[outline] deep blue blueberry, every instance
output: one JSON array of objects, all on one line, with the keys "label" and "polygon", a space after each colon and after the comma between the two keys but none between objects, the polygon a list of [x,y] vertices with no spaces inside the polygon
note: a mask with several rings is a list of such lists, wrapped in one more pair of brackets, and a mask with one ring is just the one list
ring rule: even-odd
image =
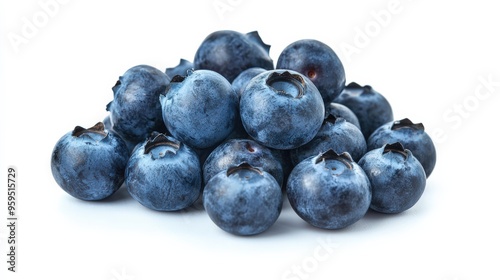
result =
[{"label": "deep blue blueberry", "polygon": [[201,193],[202,179],[202,172],[198,156],[191,148],[172,137],[159,133],[152,133],[151,137],[147,140],[137,145],[129,160],[126,170],[126,184],[128,191],[132,197],[143,205],[151,209],[161,211],[176,211],[189,207],[197,200]]},{"label": "deep blue blueberry", "polygon": [[369,208],[371,199],[371,193],[369,180],[365,173],[350,157],[347,153],[339,155],[331,150],[325,153],[305,159],[297,165],[292,171],[288,179],[286,192],[290,203],[295,212],[304,220],[313,226],[325,229],[337,229],[344,228],[355,223],[363,217]]},{"label": "deep blue blueberry", "polygon": [[51,157],[51,168],[53,176],[58,185],[66,192],[74,197],[84,200],[101,200],[110,196],[119,189],[124,180],[125,169],[129,156],[129,151],[124,141],[118,136],[105,130],[103,123],[97,123],[95,126],[87,129],[77,126],[73,131],[69,132],[59,139],[54,148]]},{"label": "deep blue blueberry", "polygon": [[120,77],[113,88],[114,98],[106,107],[109,112],[112,129],[128,142],[136,144],[145,140],[152,131],[166,131],[162,116],[162,112],[159,100],[159,96],[164,93],[169,83],[169,79],[167,75],[156,68],[146,65],[139,65],[129,69]]},{"label": "deep blue blueberry", "polygon": [[170,79],[177,75],[182,76],[186,76],[188,71],[192,69],[194,69],[194,64],[191,62],[185,59],[180,59],[178,66],[166,68],[165,72]]},{"label": "deep blue blueberry", "polygon": [[112,126],[111,122],[110,117],[108,114],[103,120],[103,125],[105,130],[112,131],[113,133],[117,133],[113,131],[112,130]]},{"label": "deep blue blueberry", "polygon": [[380,148],[372,150],[365,155],[358,163],[367,175],[370,181],[372,189],[372,198],[370,208],[378,212],[391,214],[406,211],[415,205],[423,194],[426,183],[426,174],[421,164],[412,154],[410,150],[406,149],[398,142],[391,144],[387,144]]},{"label": "deep blue blueberry", "polygon": [[353,124],[361,130],[361,127],[358,119],[354,112],[344,105],[337,103],[332,102],[325,105],[326,114],[334,115],[337,118],[343,118],[348,122],[352,123]]},{"label": "deep blue blueberry", "polygon": [[355,113],[359,121],[365,139],[368,139],[369,137],[377,128],[386,123],[394,120],[392,108],[387,100],[383,95],[376,91],[370,85],[362,86],[353,82],[346,86],[342,93],[336,98],[334,102],[342,104],[349,108],[353,112]]},{"label": "deep blue blueberry", "polygon": [[232,132],[226,137],[225,142],[226,140],[235,139],[251,139],[251,138],[246,131],[241,121],[241,118],[239,114],[239,109],[238,107],[238,112],[235,119],[234,128]]},{"label": "deep blue blueberry", "polygon": [[285,190],[288,177],[292,170],[294,166],[291,159],[290,154],[291,150],[282,150],[269,148],[271,152],[277,160],[281,163],[281,165],[283,172],[283,180],[282,189]]},{"label": "deep blue blueberry", "polygon": [[277,62],[276,69],[288,69],[297,71],[308,77],[316,86],[321,94],[325,104],[332,102],[343,90],[346,81],[344,68],[337,54],[326,44],[317,40],[309,39],[304,39],[295,42],[287,46],[280,54]]},{"label": "deep blue blueberry", "polygon": [[255,167],[257,167],[271,174],[276,180],[281,187],[283,184],[283,172],[281,164],[275,157],[269,148],[265,147],[250,139],[232,139],[223,143],[213,150],[206,160],[203,166],[203,174],[204,182],[206,183],[214,176],[218,173],[229,168],[229,167],[238,165],[245,162]]},{"label": "deep blue blueberry", "polygon": [[382,147],[387,144],[399,142],[407,149],[409,149],[412,153],[421,163],[425,171],[427,177],[429,177],[434,169],[436,162],[436,150],[433,142],[430,136],[425,131],[423,124],[419,123],[415,124],[409,119],[405,118],[405,119],[389,122],[378,128],[370,137],[367,142],[368,147],[368,151]]},{"label": "deep blue blueberry", "polygon": [[[253,67],[245,70],[240,73],[232,82],[232,86],[238,96],[238,100],[240,98],[243,91],[252,78],[268,70],[258,67]],[[228,138],[229,139],[233,139],[250,138],[243,125],[241,121],[240,115],[238,109],[238,114],[234,130]]]},{"label": "deep blue blueberry", "polygon": [[367,149],[366,142],[362,133],[356,126],[342,118],[337,118],[331,115],[327,115],[329,116],[325,119],[321,128],[314,138],[306,144],[295,149],[290,152],[291,158],[294,165],[311,156],[315,156],[331,149],[338,154],[348,152],[352,158],[356,162],[366,153]]},{"label": "deep blue blueberry", "polygon": [[230,233],[238,235],[253,235],[261,233],[265,231],[271,227],[279,217],[282,207],[283,197],[280,186],[273,176],[259,168],[253,167],[247,163],[243,163],[240,165],[220,172],[210,179],[206,185],[203,194],[203,205],[211,220],[220,228]]},{"label": "deep blue blueberry", "polygon": [[165,95],[161,95],[161,104],[163,111],[163,118],[166,125],[171,134],[177,139],[191,147],[203,149],[211,147],[216,145],[223,141],[233,130],[238,116],[238,98],[231,85],[222,75],[210,70],[195,70],[184,77],[175,75],[168,87]]},{"label": "deep blue blueberry", "polygon": [[244,128],[251,137],[260,143],[268,147],[278,149],[291,149],[296,148],[312,140],[321,127],[325,114],[325,108],[320,94],[312,82],[301,74],[291,70],[271,70],[260,74],[253,78],[246,87],[240,99],[240,114]]},{"label": "deep blue blueberry", "polygon": [[215,71],[221,74],[231,83],[242,71],[252,67],[258,67],[270,70],[275,68],[272,60],[269,55],[270,46],[265,44],[260,37],[257,31],[252,32],[245,34],[230,30],[222,30],[211,33],[206,37],[197,50],[194,59],[194,65],[195,69],[206,69]]},{"label": "deep blue blueberry", "polygon": [[[113,130],[113,127],[111,123],[111,119],[110,115],[107,115],[103,120],[104,129],[114,134],[119,135],[116,131]],[[137,143],[130,141],[120,137],[124,142],[128,148],[129,153],[131,153],[135,147]]]},{"label": "deep blue blueberry", "polygon": [[259,74],[260,74],[266,71],[266,69],[258,67],[253,67],[243,71],[233,80],[232,85],[233,88],[238,95],[240,97],[242,93],[246,86],[250,81],[253,78]]}]

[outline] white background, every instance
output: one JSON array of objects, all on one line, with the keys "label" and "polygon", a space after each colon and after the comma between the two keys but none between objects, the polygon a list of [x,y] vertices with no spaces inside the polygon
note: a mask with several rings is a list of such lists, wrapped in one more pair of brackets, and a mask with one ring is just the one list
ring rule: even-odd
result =
[{"label": "white background", "polygon": [[[201,1],[98,1],[0,0],[0,176],[1,180],[0,279],[103,279],[107,280],[196,279],[424,279],[432,280],[499,279],[498,260],[500,230],[498,226],[500,187],[498,181],[498,128],[500,92],[500,44],[498,39],[500,20],[494,1],[432,1],[428,0],[324,1],[213,0]],[[286,204],[279,219],[269,231],[255,237],[238,237],[225,233],[214,225],[203,210],[192,209],[178,213],[158,213],[137,204],[123,188],[111,199],[101,202],[84,202],[70,197],[57,186],[50,172],[50,154],[57,140],[77,125],[89,127],[106,117],[105,105],[113,98],[111,88],[120,75],[136,64],[148,64],[162,70],[176,65],[181,57],[192,61],[197,47],[208,34],[219,29],[230,29],[246,33],[256,30],[271,48],[270,54],[276,63],[280,52],[292,41],[307,38],[317,39],[330,45],[342,59],[348,80],[371,85],[390,101],[397,119],[408,117],[416,122],[422,122],[435,141],[438,153],[437,166],[427,183],[426,191],[416,206],[403,214],[388,216],[371,213],[348,229],[334,231],[317,230],[307,225]],[[7,233],[6,175],[8,165],[18,169],[18,273],[7,272]]]}]

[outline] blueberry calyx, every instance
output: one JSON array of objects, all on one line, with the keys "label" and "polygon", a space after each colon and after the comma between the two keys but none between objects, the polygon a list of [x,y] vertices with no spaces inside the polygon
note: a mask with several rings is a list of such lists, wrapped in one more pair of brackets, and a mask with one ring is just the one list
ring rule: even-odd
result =
[{"label": "blueberry calyx", "polygon": [[179,83],[184,81],[186,77],[187,76],[176,75],[171,79],[170,83]]},{"label": "blueberry calyx", "polygon": [[363,86],[363,90],[362,94],[369,94],[373,93],[373,88],[369,85],[365,85]]},{"label": "blueberry calyx", "polygon": [[351,89],[360,89],[364,87],[355,82],[352,82],[350,83],[347,85],[346,84],[346,88]]},{"label": "blueberry calyx", "polygon": [[193,74],[195,70],[194,68],[189,68],[191,69],[186,70],[186,75],[176,75],[171,79],[170,83],[179,83],[183,82],[186,78],[187,77]]},{"label": "blueberry calyx", "polygon": [[254,153],[255,152],[255,148],[253,147],[251,143],[247,142],[246,141],[245,146],[246,150],[250,152],[250,153]]},{"label": "blueberry calyx", "polygon": [[394,143],[385,145],[383,150],[383,154],[390,153],[388,152],[393,152],[398,153],[404,156],[406,160],[408,158],[408,154],[407,150],[405,150],[403,146],[400,142],[396,142]]},{"label": "blueberry calyx", "polygon": [[186,71],[186,76],[178,75],[173,76],[170,81],[170,82],[167,86],[166,90],[161,93],[160,94],[160,101],[161,103],[164,101],[162,101],[166,96],[169,91],[170,87],[174,84],[182,83],[186,78],[187,76],[191,75],[193,71],[189,70]]},{"label": "blueberry calyx", "polygon": [[336,160],[341,162],[349,169],[353,169],[353,165],[352,164],[353,160],[349,154],[349,153],[345,152],[340,154],[337,154],[334,150],[330,149],[329,150],[325,152],[320,154],[316,159],[315,164],[318,164],[327,160]]},{"label": "blueberry calyx", "polygon": [[410,119],[406,118],[405,119],[394,121],[393,125],[391,126],[391,130],[397,130],[403,128],[411,128],[416,130],[420,130],[424,131],[424,127],[422,123],[413,123]]},{"label": "blueberry calyx", "polygon": [[315,79],[317,75],[317,71],[313,69],[311,69],[307,71],[307,75],[309,79],[313,80]]},{"label": "blueberry calyx", "polygon": [[115,84],[112,88],[113,93],[117,93],[116,92],[121,85],[121,81],[122,77],[120,76],[118,80],[117,80]]},{"label": "blueberry calyx", "polygon": [[151,152],[151,150],[157,147],[162,146],[168,146],[172,148],[174,149],[167,149],[166,151],[171,153],[176,154],[179,149],[180,149],[181,143],[181,142],[177,140],[162,133],[154,132],[153,132],[151,136],[148,140],[144,148],[144,154],[147,154]]},{"label": "blueberry calyx", "polygon": [[373,89],[370,85],[366,85],[362,86],[355,82],[350,82],[346,87],[346,89],[361,89],[363,90],[361,94],[364,94],[373,93]]},{"label": "blueberry calyx", "polygon": [[113,102],[114,101],[110,101],[106,106],[106,111],[108,111],[109,112],[111,108],[111,106]]},{"label": "blueberry calyx", "polygon": [[323,123],[325,124],[327,122],[334,124],[338,121],[345,121],[345,119],[340,117],[338,117],[332,114],[328,114],[326,118],[325,118]]},{"label": "blueberry calyx", "polygon": [[99,122],[92,127],[87,129],[80,126],[76,126],[73,131],[72,134],[72,136],[77,137],[79,137],[85,134],[93,133],[98,134],[105,137],[107,136],[107,131],[106,133],[105,128],[103,122]]},{"label": "blueberry calyx", "polygon": [[248,170],[256,172],[260,175],[263,175],[262,170],[258,168],[253,166],[247,162],[243,162],[235,166],[229,167],[226,172],[226,176],[228,177],[232,174],[240,170]]},{"label": "blueberry calyx", "polygon": [[286,71],[282,73],[275,72],[270,75],[266,81],[266,84],[277,93],[281,95],[287,96],[299,99],[304,95],[305,87],[305,81],[300,75],[296,74],[292,74]]},{"label": "blueberry calyx", "polygon": [[176,75],[183,75],[192,68],[194,72],[193,65],[190,61],[189,61],[185,59],[181,58],[177,66],[173,67],[166,68],[165,73],[169,78],[171,80],[172,77]]},{"label": "blueberry calyx", "polygon": [[247,35],[249,39],[251,39],[266,51],[267,54],[269,54],[270,48],[271,46],[267,44],[264,43],[262,39],[258,33],[258,31],[253,31],[246,34]]},{"label": "blueberry calyx", "polygon": [[193,74],[195,70],[194,68],[189,68],[191,69],[186,70],[186,76],[189,76]]}]

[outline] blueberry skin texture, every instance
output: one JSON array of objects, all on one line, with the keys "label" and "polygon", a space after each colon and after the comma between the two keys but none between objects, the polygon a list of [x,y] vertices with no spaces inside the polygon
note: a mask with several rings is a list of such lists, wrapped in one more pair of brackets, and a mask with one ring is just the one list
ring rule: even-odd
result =
[{"label": "blueberry skin texture", "polygon": [[138,65],[127,70],[119,79],[113,88],[114,98],[107,106],[106,110],[110,112],[110,120],[113,130],[121,136],[124,140],[136,144],[145,140],[152,131],[166,131],[162,116],[162,112],[160,104],[158,100],[160,94],[164,93],[169,83],[169,77],[161,71],[153,67],[146,65]]},{"label": "blueberry skin texture", "polygon": [[[132,154],[126,168],[126,184],[128,191],[132,197],[146,207],[158,211],[176,211],[184,209],[190,206],[197,200],[201,193],[202,174],[201,168],[197,154],[188,146],[169,136],[162,134],[158,134],[157,136],[138,145]],[[152,145],[147,142],[157,142]],[[153,149],[148,147],[153,145]]]},{"label": "blueberry skin texture", "polygon": [[364,171],[354,162],[350,158],[348,154],[338,155],[334,152],[330,150],[323,154],[307,158],[294,167],[288,179],[286,192],[290,203],[295,212],[304,220],[313,226],[324,229],[341,229],[353,224],[364,216],[370,206],[371,198],[370,182]]},{"label": "blueberry skin texture", "polygon": [[205,187],[203,194],[203,205],[210,218],[217,226],[225,231],[233,234],[246,236],[259,234],[270,228],[278,218],[281,212],[283,200],[282,192],[278,183],[271,174],[256,168],[249,166],[243,168],[239,167],[231,168],[226,171],[222,171],[212,177]]},{"label": "blueberry skin texture", "polygon": [[[110,115],[107,115],[103,120],[104,129],[118,136],[118,134],[117,132],[113,130],[113,127],[111,123],[111,119]],[[137,143],[129,141],[122,138],[121,138],[125,143],[128,148],[129,154],[131,154]]]},{"label": "blueberry skin texture", "polygon": [[372,187],[372,198],[370,208],[378,212],[390,214],[400,213],[409,209],[416,204],[424,192],[426,183],[426,174],[421,164],[412,154],[410,150],[404,149],[400,143],[398,149],[393,149],[389,144],[369,152],[359,161],[359,165],[363,168],[369,179]]},{"label": "blueberry skin texture", "polygon": [[276,180],[281,187],[283,184],[283,170],[280,162],[276,159],[271,150],[250,139],[231,139],[221,144],[210,153],[203,166],[203,174],[204,182],[206,183],[219,172],[226,170],[232,166],[238,165],[245,162],[255,167],[257,167],[271,174]]},{"label": "blueberry skin texture", "polygon": [[194,69],[194,64],[191,62],[185,59],[180,59],[178,66],[166,68],[165,72],[168,77],[171,78],[178,75],[183,76],[187,75],[187,71]]},{"label": "blueberry skin texture", "polygon": [[366,139],[379,127],[386,123],[394,120],[393,113],[390,103],[387,100],[383,95],[376,91],[370,85],[362,86],[353,82],[346,86],[342,93],[333,101],[342,104],[349,108],[357,117],[361,126],[361,130]]},{"label": "blueberry skin texture", "polygon": [[163,113],[163,119],[168,130],[175,138],[191,147],[201,149],[209,148],[218,144],[228,137],[233,130],[238,116],[238,98],[231,85],[222,75],[210,70],[197,70],[192,72],[186,77],[177,76],[172,79],[165,95],[160,96],[160,100]]},{"label": "blueberry skin texture", "polygon": [[291,159],[290,154],[291,150],[284,150],[274,149],[270,148],[271,153],[273,154],[276,159],[280,162],[283,170],[283,183],[282,188],[284,192],[286,188],[286,184],[288,177],[292,170],[294,166]]},{"label": "blueberry skin texture", "polygon": [[243,125],[250,137],[265,146],[276,149],[294,149],[312,140],[321,127],[325,114],[325,108],[320,93],[311,81],[301,74],[291,70],[269,70],[254,77],[246,87],[240,99],[240,114]]},{"label": "blueberry skin texture", "polygon": [[84,129],[78,126],[71,132],[67,133],[59,139],[54,148],[51,155],[51,169],[53,177],[59,186],[70,195],[78,199],[92,201],[105,199],[118,190],[124,181],[126,165],[129,157],[129,152],[125,143],[118,135],[105,131],[103,123],[99,123],[94,127],[99,126],[99,130]]},{"label": "blueberry skin texture", "polygon": [[331,149],[339,154],[346,152],[350,154],[353,160],[357,162],[367,151],[367,144],[361,131],[354,125],[341,118],[336,118],[330,115],[324,122],[320,130],[312,140],[306,144],[295,149],[290,152],[291,158],[294,165],[311,156],[315,156]]},{"label": "blueberry skin texture", "polygon": [[368,151],[382,147],[387,144],[399,142],[407,149],[409,149],[422,165],[425,171],[427,179],[430,176],[436,164],[436,158],[437,158],[435,146],[430,136],[426,133],[423,124],[413,124],[409,118],[386,123],[375,131],[373,133],[367,141]]},{"label": "blueberry skin texture", "polygon": [[270,46],[265,44],[260,37],[257,31],[250,32],[246,34],[231,30],[222,30],[211,33],[207,36],[196,51],[193,63],[196,70],[201,69],[206,69],[215,71],[221,74],[231,83],[242,71],[252,67],[259,67],[269,70],[274,69],[274,64],[269,55]]},{"label": "blueberry skin texture", "polygon": [[325,104],[332,102],[342,91],[345,86],[346,79],[343,65],[336,53],[326,44],[317,40],[309,39],[303,39],[292,43],[285,48],[280,54],[277,62],[276,69],[288,69],[297,71],[308,77],[316,86],[321,94]]},{"label": "blueberry skin texture", "polygon": [[250,81],[253,78],[259,74],[260,74],[266,71],[266,69],[258,67],[253,67],[243,71],[233,80],[232,85],[233,88],[238,95],[240,97],[242,93],[246,86]]},{"label": "blueberry skin texture", "polygon": [[358,119],[354,112],[344,105],[338,103],[333,102],[329,103],[325,106],[326,113],[334,116],[337,118],[343,118],[348,122],[354,124],[357,128],[361,130],[361,127]]},{"label": "blueberry skin texture", "polygon": [[[234,90],[238,96],[238,101],[243,91],[252,78],[268,70],[258,67],[253,67],[247,69],[243,71],[235,78],[231,84]],[[246,132],[241,121],[238,109],[238,117],[236,121],[235,128],[232,134],[227,138],[231,139],[246,138],[250,138]]]}]

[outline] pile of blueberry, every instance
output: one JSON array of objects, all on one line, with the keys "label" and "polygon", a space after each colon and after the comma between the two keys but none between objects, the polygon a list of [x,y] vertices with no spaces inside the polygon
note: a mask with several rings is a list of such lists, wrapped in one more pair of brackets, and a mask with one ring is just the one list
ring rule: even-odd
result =
[{"label": "pile of blueberry", "polygon": [[223,230],[238,235],[255,235],[269,229],[279,217],[284,199],[288,200],[298,216],[313,226],[326,229],[338,229],[346,227],[361,219],[369,209],[383,213],[400,213],[414,206],[423,194],[427,178],[432,172],[436,162],[436,150],[423,125],[404,119],[395,120],[389,102],[369,85],[346,84],[344,68],[339,58],[329,46],[317,40],[306,39],[293,42],[282,51],[275,66],[269,54],[270,46],[264,43],[256,31],[245,34],[225,29],[208,35],[199,47],[192,63],[182,58],[178,66],[161,71],[148,65],[139,65],[126,70],[113,87],[113,100],[107,105],[108,117],[90,128],[77,127],[60,138],[53,150],[51,160],[52,173],[59,186],[70,195],[83,200],[101,200],[110,196],[124,184],[132,197],[146,207],[159,211],[178,211],[187,208],[200,199],[211,220]]}]

